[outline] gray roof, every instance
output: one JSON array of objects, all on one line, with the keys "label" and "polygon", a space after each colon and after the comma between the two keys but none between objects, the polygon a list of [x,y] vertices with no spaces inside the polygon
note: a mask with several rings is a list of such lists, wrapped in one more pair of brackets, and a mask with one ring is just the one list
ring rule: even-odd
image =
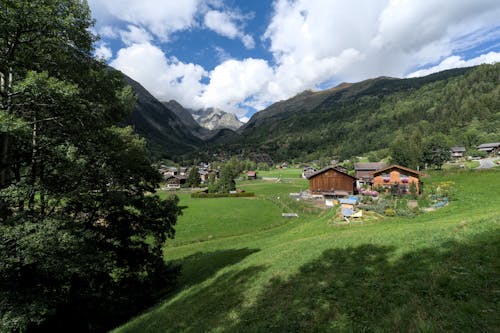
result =
[{"label": "gray roof", "polygon": [[466,151],[465,147],[452,147],[449,149],[453,152],[464,152]]},{"label": "gray roof", "polygon": [[498,143],[485,143],[478,146],[477,145],[477,149],[486,148],[496,148],[500,147],[500,142],[496,142]]}]

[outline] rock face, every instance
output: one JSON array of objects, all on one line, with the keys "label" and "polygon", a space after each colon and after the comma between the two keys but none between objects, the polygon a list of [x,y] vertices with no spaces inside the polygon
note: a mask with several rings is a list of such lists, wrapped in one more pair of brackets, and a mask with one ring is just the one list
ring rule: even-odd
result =
[{"label": "rock face", "polygon": [[239,121],[235,115],[216,108],[206,108],[208,109],[194,110],[190,110],[193,117],[201,126],[210,130],[223,129],[230,129],[234,131],[241,127],[243,123]]}]

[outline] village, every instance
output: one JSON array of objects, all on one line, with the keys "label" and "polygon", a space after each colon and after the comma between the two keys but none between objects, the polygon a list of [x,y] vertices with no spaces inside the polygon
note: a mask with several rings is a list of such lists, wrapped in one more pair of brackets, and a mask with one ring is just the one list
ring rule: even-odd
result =
[{"label": "village", "polygon": [[[415,170],[405,166],[383,162],[362,162],[350,163],[346,161],[341,162],[333,160],[330,164],[322,168],[317,168],[315,162],[306,165],[302,164],[292,166],[287,162],[283,162],[273,167],[277,170],[282,170],[294,168],[300,170],[300,177],[308,181],[308,187],[301,192],[289,194],[294,199],[312,202],[316,206],[326,209],[333,207],[339,207],[339,219],[348,222],[365,219],[370,216],[370,211],[389,216],[414,214],[423,211],[428,211],[447,206],[450,184],[442,184],[438,186],[425,185],[426,173],[419,170]],[[159,169],[164,178],[164,185],[162,189],[169,191],[185,188],[192,192],[207,193],[207,186],[210,181],[217,181],[220,176],[220,163],[215,168],[209,163],[202,163],[193,167],[169,167],[162,164]],[[500,161],[500,143],[485,143],[475,147],[483,156],[467,156],[465,147],[451,147],[448,165],[464,169],[466,161],[478,161],[478,168],[487,167],[489,162],[491,167],[497,165]],[[285,181],[279,176],[271,177],[264,171],[262,177],[257,170],[246,170],[237,177],[237,181],[262,179],[273,182]],[[298,216],[293,211],[282,216]],[[229,194],[244,191],[235,188]],[[426,200],[422,200],[422,194],[426,192]],[[189,179],[193,177],[192,173],[196,174],[195,181]],[[351,168],[344,166],[349,164]]]}]

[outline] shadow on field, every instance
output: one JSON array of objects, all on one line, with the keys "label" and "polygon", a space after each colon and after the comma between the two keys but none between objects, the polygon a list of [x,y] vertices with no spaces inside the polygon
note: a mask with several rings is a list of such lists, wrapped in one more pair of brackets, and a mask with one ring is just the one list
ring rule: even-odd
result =
[{"label": "shadow on field", "polygon": [[241,261],[248,256],[261,250],[255,249],[241,248],[243,249],[234,249],[222,250],[205,253],[199,252],[176,261],[175,264],[181,264],[181,275],[178,282],[179,288],[184,288],[201,283],[217,273],[220,270],[227,266],[233,265]]},{"label": "shadow on field", "polygon": [[500,326],[500,230],[495,233],[485,234],[464,245],[457,242],[444,243],[438,248],[418,250],[391,261],[395,248],[371,245],[366,245],[344,249],[333,249],[325,251],[321,257],[303,266],[299,272],[286,280],[278,279],[272,280],[254,306],[242,310],[238,324],[224,327],[223,331],[232,332],[313,332],[348,331],[397,331],[401,332],[428,331],[496,332]]},{"label": "shadow on field", "polygon": [[233,315],[232,310],[241,309],[245,300],[244,293],[256,276],[266,268],[265,266],[252,266],[241,270],[232,270],[218,276],[210,285],[194,287],[187,297],[182,297],[148,312],[136,320],[121,328],[119,332],[205,332],[218,327],[223,327],[226,323],[231,321]]}]

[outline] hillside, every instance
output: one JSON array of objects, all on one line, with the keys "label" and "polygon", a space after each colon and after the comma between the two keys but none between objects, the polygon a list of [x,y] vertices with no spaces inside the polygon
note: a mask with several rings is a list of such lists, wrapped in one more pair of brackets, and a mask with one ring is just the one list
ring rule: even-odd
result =
[{"label": "hillside", "polygon": [[481,142],[498,141],[500,134],[500,64],[450,70],[419,78],[399,79],[382,77],[352,84],[344,84],[329,90],[317,92],[307,91],[288,100],[276,103],[254,115],[247,124],[238,130],[240,135],[223,147],[235,153],[256,151],[269,154],[276,160],[298,159],[309,160],[327,156],[345,158],[376,151],[389,147],[397,142],[418,142],[423,138],[432,136],[438,133],[444,134],[449,145],[464,145],[469,148]]},{"label": "hillside", "polygon": [[[114,332],[295,332],[378,331],[382,332],[451,331],[484,332],[495,331],[499,324],[498,288],[500,218],[500,174],[499,170],[454,172],[447,174],[434,174],[426,180],[426,184],[453,181],[458,189],[448,207],[413,217],[386,217],[381,220],[338,227],[331,224],[333,210],[319,211],[298,204],[288,198],[288,194],[308,187],[306,181],[298,177],[299,169],[296,177],[281,183],[270,181],[246,181],[239,183],[239,187],[256,193],[256,198],[191,199],[188,194],[180,194],[180,204],[188,206],[176,227],[176,238],[165,247],[165,257],[183,266],[177,290],[163,298],[160,303],[119,328]],[[280,212],[299,212],[298,219],[283,219]]]},{"label": "hillside", "polygon": [[193,150],[200,146],[203,142],[201,138],[193,134],[188,126],[167,106],[163,104],[154,97],[142,86],[139,83],[124,75],[125,81],[131,86],[137,97],[137,102],[131,114],[124,122],[128,125],[132,125],[134,131],[145,138],[148,142],[150,150],[157,156],[169,157],[185,153]]}]

